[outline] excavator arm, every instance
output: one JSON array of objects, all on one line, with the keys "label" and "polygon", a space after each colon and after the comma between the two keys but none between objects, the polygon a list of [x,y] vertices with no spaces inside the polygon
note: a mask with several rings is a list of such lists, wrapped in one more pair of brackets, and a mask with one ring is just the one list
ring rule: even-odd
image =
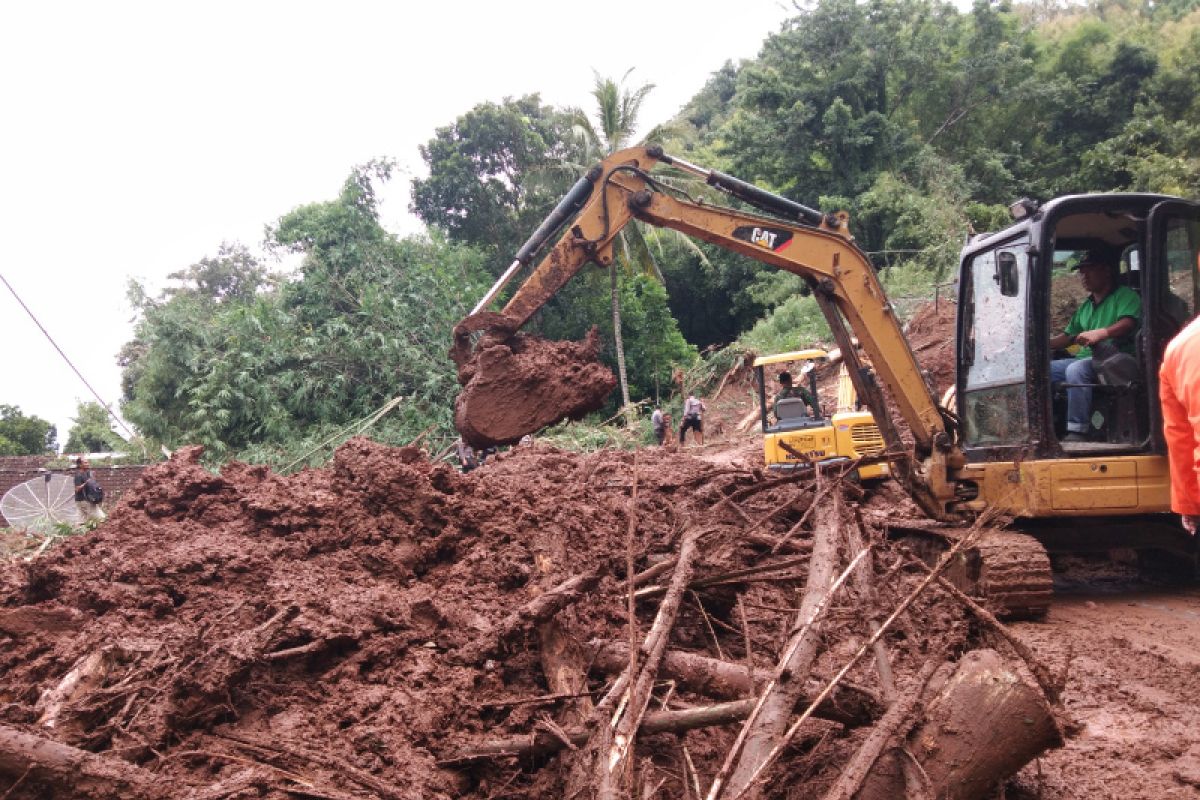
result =
[{"label": "excavator arm", "polygon": [[[623,150],[605,159],[573,188],[525,246],[504,276],[455,330],[455,358],[461,364],[470,349],[470,333],[481,330],[517,331],[587,263],[611,264],[615,237],[633,220],[672,229],[803,277],[809,284],[848,363],[857,392],[870,409],[891,452],[905,452],[883,393],[873,374],[857,362],[854,335],[913,435],[917,462],[897,456],[895,474],[926,513],[937,518],[949,518],[948,506],[956,500],[948,469],[962,464],[952,423],[929,390],[892,307],[865,254],[855,244],[847,229],[845,215],[826,215],[719,172],[709,171],[669,156],[655,146]],[[704,177],[709,184],[771,214],[760,216],[677,196],[649,174],[659,163]],[[571,224],[498,314],[483,311],[503,285],[574,214]]]}]

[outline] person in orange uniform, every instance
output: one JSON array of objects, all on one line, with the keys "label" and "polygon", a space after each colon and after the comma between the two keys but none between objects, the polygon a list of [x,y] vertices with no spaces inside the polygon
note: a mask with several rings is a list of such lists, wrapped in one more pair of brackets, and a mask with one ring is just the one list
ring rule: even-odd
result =
[{"label": "person in orange uniform", "polygon": [[1171,509],[1181,515],[1183,526],[1194,536],[1200,523],[1200,318],[1196,318],[1168,344],[1160,370],[1160,394],[1165,436],[1168,446],[1171,486]]}]

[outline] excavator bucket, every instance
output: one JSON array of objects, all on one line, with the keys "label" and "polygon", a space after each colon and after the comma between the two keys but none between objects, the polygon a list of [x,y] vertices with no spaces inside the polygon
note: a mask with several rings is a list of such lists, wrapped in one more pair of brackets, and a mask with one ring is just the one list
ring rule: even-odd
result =
[{"label": "excavator bucket", "polygon": [[[514,332],[514,327],[501,314],[485,313],[466,318],[455,330],[455,344],[452,355],[458,367],[458,379],[463,388],[455,404],[455,424],[466,442],[477,448],[516,443],[523,436],[565,419],[577,419],[600,408],[618,383],[611,370],[596,360],[602,344],[594,327],[582,342],[544,340],[535,336]],[[473,348],[471,342],[473,332],[485,331]]]}]

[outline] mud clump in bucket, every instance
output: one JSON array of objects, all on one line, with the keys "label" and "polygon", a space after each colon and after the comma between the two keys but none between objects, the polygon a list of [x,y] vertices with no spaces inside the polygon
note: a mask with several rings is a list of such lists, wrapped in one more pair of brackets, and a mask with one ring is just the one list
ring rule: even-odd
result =
[{"label": "mud clump in bucket", "polygon": [[501,342],[484,340],[475,354],[459,371],[459,378],[464,387],[455,404],[455,425],[469,445],[483,447],[515,443],[523,436],[564,419],[577,419],[601,407],[616,385],[616,379],[611,370],[596,360],[601,344],[597,330],[593,328],[582,342],[550,341],[526,334],[517,334]]}]

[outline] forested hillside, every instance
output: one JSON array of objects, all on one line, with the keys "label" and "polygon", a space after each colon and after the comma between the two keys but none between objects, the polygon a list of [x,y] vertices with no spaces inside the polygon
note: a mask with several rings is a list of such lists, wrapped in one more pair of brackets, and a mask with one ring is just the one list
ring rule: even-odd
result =
[{"label": "forested hillside", "polygon": [[[813,207],[849,211],[852,230],[894,294],[921,296],[949,277],[964,236],[1004,224],[1011,200],[1086,191],[1141,190],[1200,195],[1200,2],[978,3],[968,11],[926,0],[823,0],[808,6],[764,42],[758,58],[718,70],[676,118],[649,134],[671,153],[735,175]],[[423,433],[440,446],[450,439],[450,407],[457,388],[447,355],[451,325],[466,314],[569,185],[599,156],[631,141],[640,100],[654,88],[597,78],[595,109],[554,108],[532,95],[464,109],[420,149],[429,175],[413,182],[412,209],[429,227],[426,235],[397,240],[380,226],[375,192],[391,171],[386,161],[355,168],[336,200],[297,207],[269,228],[270,245],[302,259],[295,274],[273,275],[244,248],[231,244],[176,275],[177,286],[153,298],[137,285],[130,288],[140,315],[135,339],[123,351],[125,415],[149,438],[172,447],[199,441],[218,459],[237,454],[285,465],[305,455],[323,459],[321,443],[365,427],[380,410],[392,409],[369,429],[383,441],[403,443]],[[825,331],[795,279],[702,244],[649,229],[629,232],[615,278],[631,398],[634,402],[667,390],[673,368],[689,368],[703,349],[737,342],[763,350],[808,345]],[[538,332],[553,338],[580,338],[597,324],[615,360],[609,273],[587,269],[533,321]]]}]

